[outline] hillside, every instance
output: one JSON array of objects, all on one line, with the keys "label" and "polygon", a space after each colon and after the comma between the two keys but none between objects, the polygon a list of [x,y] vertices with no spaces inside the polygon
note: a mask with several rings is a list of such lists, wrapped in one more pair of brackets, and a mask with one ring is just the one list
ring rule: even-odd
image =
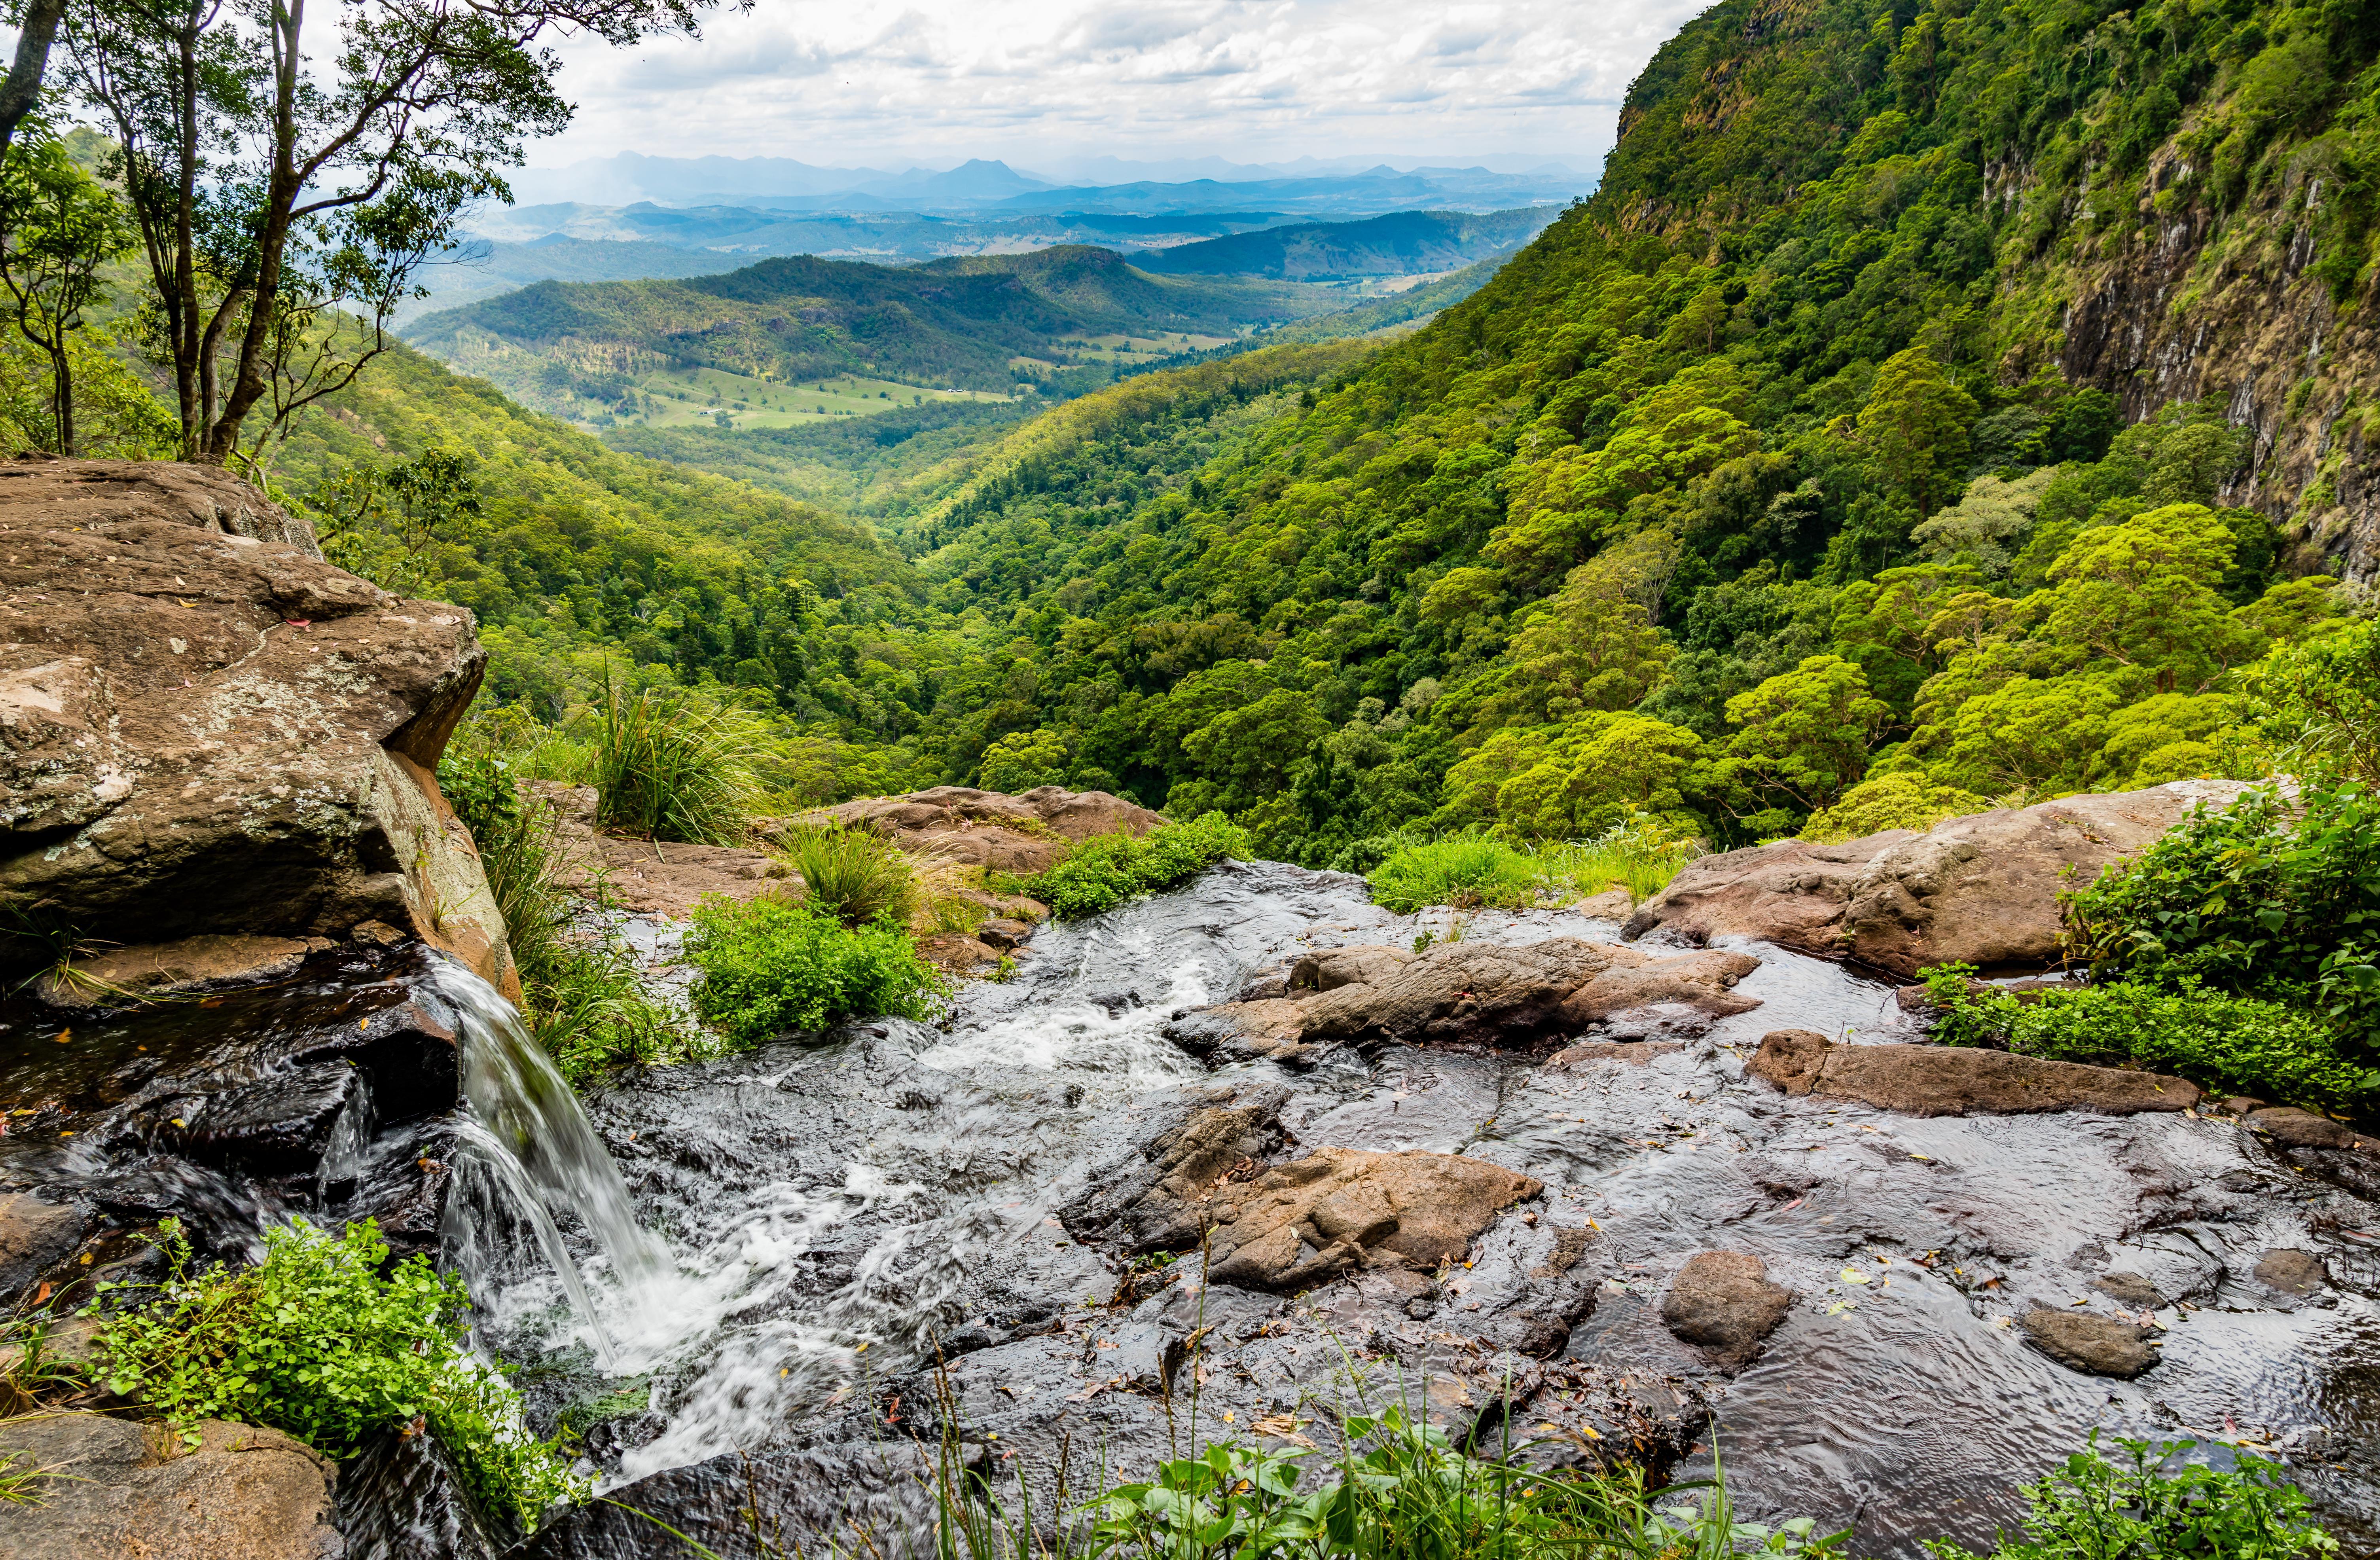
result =
[{"label": "hillside", "polygon": [[1356,222],[1298,224],[1184,244],[1134,258],[1138,268],[1162,275],[1239,274],[1303,281],[1448,273],[1519,246],[1554,218],[1559,209],[1548,206],[1476,215],[1456,212],[1403,212]]},{"label": "hillside", "polygon": [[735,377],[733,398],[802,413],[813,398],[792,391],[850,375],[869,381],[889,408],[901,386],[998,393],[1070,364],[1111,361],[1112,347],[1218,344],[1254,324],[1298,318],[1331,306],[1331,299],[1278,281],[1150,276],[1103,248],[1065,245],[1020,255],[952,257],[900,268],[803,256],[775,258],[722,274],[687,279],[572,285],[551,282],[421,320],[407,333],[413,344],[463,371],[485,375],[529,405],[567,416],[600,408],[623,420],[650,415],[647,400],[686,393],[666,376],[704,371]]}]

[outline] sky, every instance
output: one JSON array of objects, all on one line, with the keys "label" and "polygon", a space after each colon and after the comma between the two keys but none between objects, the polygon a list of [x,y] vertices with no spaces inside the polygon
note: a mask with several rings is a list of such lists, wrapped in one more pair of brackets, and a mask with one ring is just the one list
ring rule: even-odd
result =
[{"label": "sky", "polygon": [[579,108],[569,131],[531,150],[529,165],[549,169],[627,150],[661,156],[782,156],[820,165],[945,166],[976,155],[1055,169],[1076,157],[1173,158],[1216,155],[1249,163],[1355,156],[1543,158],[1599,171],[1627,85],[1657,46],[1708,0],[1626,0],[1615,6],[1538,0],[1453,5],[1423,0],[840,0],[832,6],[759,0],[750,13],[715,15],[699,40],[661,39],[622,51],[584,37],[562,44],[564,91]]}]

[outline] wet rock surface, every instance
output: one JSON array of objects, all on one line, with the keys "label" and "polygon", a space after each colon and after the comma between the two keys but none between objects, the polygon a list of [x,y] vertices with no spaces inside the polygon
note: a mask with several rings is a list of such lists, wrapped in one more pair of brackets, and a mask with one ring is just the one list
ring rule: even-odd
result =
[{"label": "wet rock surface", "polygon": [[2149,1344],[2154,1329],[2107,1317],[2043,1308],[2029,1311],[2021,1321],[2027,1336],[2051,1358],[2077,1371],[2130,1380],[2159,1364],[2159,1355]]},{"label": "wet rock surface", "polygon": [[[1405,978],[1424,919],[1386,916],[1347,878],[1270,865],[1224,865],[1184,892],[1042,931],[1014,981],[969,987],[947,1032],[891,1021],[642,1079],[592,1106],[642,1208],[679,1252],[680,1286],[645,1310],[620,1305],[611,1375],[579,1363],[529,1383],[541,1417],[640,1381],[647,1395],[589,1433],[611,1488],[661,1516],[728,1503],[738,1453],[835,1456],[904,1434],[954,1437],[993,1496],[1046,1511],[1086,1493],[1088,1446],[1123,1474],[1215,1436],[1330,1445],[1334,1408],[1403,1397],[1450,1430],[1552,1465],[1628,1455],[1686,1477],[1709,1473],[1713,1414],[1741,1510],[1852,1527],[1858,1554],[1916,1556],[1925,1536],[1982,1543],[2022,1511],[2021,1487],[2071,1454],[2094,1427],[2152,1437],[2234,1435],[2276,1449],[2350,1546],[2373,1542],[2362,1514],[2380,1508],[2380,1456],[2363,1450],[2365,1372],[2380,1368],[2380,1322],[2370,1302],[2380,1205],[2289,1156],[2362,1164],[2351,1152],[2299,1149],[2167,1102],[2114,1115],[2088,1092],[2012,1114],[1895,1111],[1826,1091],[1783,1092],[1754,1071],[1764,1035],[1794,1026],[1849,1054],[1923,1041],[1922,1020],[1852,970],[1749,942],[1706,949],[1752,961],[1726,992],[1762,1004],[1644,1041],[1618,1018],[1577,1028],[1553,1018],[1521,1046],[1385,1033],[1269,1057],[1234,1041],[1191,1050],[1172,1037],[1274,1002],[1288,1011]],[[1449,1261],[1347,1263],[1274,1290],[1202,1266],[1196,1234],[1281,1167],[1360,1156],[1460,1157],[1540,1188],[1498,1205]],[[1585,969],[1616,934],[1609,922],[1539,909],[1474,917],[1468,944],[1502,949],[1566,939],[1565,967]],[[2279,1250],[2320,1258],[2330,1285],[2301,1297],[2253,1276]],[[2138,1379],[2068,1363],[2025,1323],[2047,1311],[2077,1359],[2163,1359]],[[553,1323],[531,1286],[494,1331],[521,1340]],[[1352,1203],[1316,1237],[1377,1234],[1378,1210]],[[1748,1361],[1740,1348],[1777,1308],[1773,1289],[1791,1297]],[[1322,991],[1329,969],[1376,971]]]},{"label": "wet rock surface", "polygon": [[2055,1061],[1975,1048],[1906,1044],[1839,1045],[1809,1030],[1779,1030],[1764,1037],[1750,1071],[1791,1095],[1820,1095],[1860,1102],[1899,1113],[1919,1115],[2091,1111],[2116,1115],[2185,1110],[2197,1104],[2201,1091],[2182,1079],[2154,1074]]},{"label": "wet rock surface", "polygon": [[0,1449],[25,1456],[26,1466],[57,1469],[67,1477],[42,1481],[39,1505],[0,1503],[0,1551],[15,1560],[337,1560],[347,1552],[334,1520],[334,1467],[330,1460],[277,1431],[210,1420],[194,1426],[199,1444],[190,1448],[158,1429],[100,1414],[61,1413],[17,1419],[0,1426]]},{"label": "wet rock surface", "polygon": [[1908,980],[1927,965],[1957,960],[1985,969],[2046,966],[2059,956],[2058,894],[2070,882],[2089,883],[2107,865],[2137,851],[2202,804],[2219,809],[2247,787],[2232,781],[2185,781],[2132,792],[2072,798],[1951,820],[1922,834],[1899,829],[1832,846],[1792,840],[1701,858],[1633,913],[1625,928],[1632,938],[1660,929],[1692,943],[1729,936],[1763,939],[1814,956],[1850,958]]}]

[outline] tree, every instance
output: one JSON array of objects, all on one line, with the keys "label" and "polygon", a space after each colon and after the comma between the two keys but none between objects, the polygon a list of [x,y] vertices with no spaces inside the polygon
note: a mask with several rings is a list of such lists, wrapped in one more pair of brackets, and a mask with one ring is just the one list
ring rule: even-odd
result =
[{"label": "tree", "polygon": [[0,285],[8,294],[18,332],[45,356],[50,367],[50,447],[65,457],[79,454],[71,341],[86,324],[85,311],[107,294],[98,271],[132,249],[137,238],[118,202],[78,167],[61,142],[46,132],[10,147],[0,160]]},{"label": "tree", "polygon": [[1889,714],[1886,704],[1872,696],[1859,665],[1834,655],[1807,656],[1793,671],[1773,676],[1729,701],[1725,715],[1738,727],[1716,770],[1722,786],[1749,793],[1767,804],[1769,814],[1744,819],[1758,829],[1792,811],[1806,815],[1828,807],[1860,778],[1868,762],[1868,746]]},{"label": "tree", "polygon": [[435,448],[382,469],[350,468],[313,497],[312,506],[321,517],[322,542],[326,558],[400,595],[418,596],[440,577],[433,548],[468,540],[482,513],[475,484],[461,456]]},{"label": "tree", "polygon": [[2264,640],[2234,617],[2216,588],[2229,565],[2235,542],[2222,518],[2199,504],[2178,504],[2148,511],[2121,523],[2082,530],[2049,571],[2053,601],[2044,631],[2049,638],[2153,675],[2156,691],[2202,691],[2221,673],[2252,659],[2265,649]]},{"label": "tree", "polygon": [[36,108],[50,51],[66,9],[67,0],[31,0],[18,20],[19,35],[14,60],[5,79],[0,79],[0,154],[5,154],[13,143],[16,132]]},{"label": "tree", "polygon": [[1857,426],[1884,476],[1916,504],[1922,519],[1931,515],[1944,488],[1944,473],[1963,468],[1968,449],[1967,429],[1979,411],[1973,399],[1949,378],[1925,347],[1916,346],[1900,352],[1882,364],[1867,400],[1857,416]]},{"label": "tree", "polygon": [[[560,130],[571,112],[552,86],[558,58],[535,44],[550,29],[586,28],[621,43],[662,27],[689,29],[709,0],[351,0],[339,8],[334,37],[309,31],[305,0],[71,0],[65,21],[77,92],[115,135],[114,165],[136,219],[155,293],[152,335],[173,370],[184,457],[216,464],[253,454],[300,408],[345,387],[385,346],[390,311],[412,295],[419,267],[451,243],[459,218],[478,200],[510,198],[498,169],[518,163],[527,139]],[[243,427],[260,406],[269,409],[265,431],[242,446]],[[334,310],[359,315],[361,326],[343,325]]]}]

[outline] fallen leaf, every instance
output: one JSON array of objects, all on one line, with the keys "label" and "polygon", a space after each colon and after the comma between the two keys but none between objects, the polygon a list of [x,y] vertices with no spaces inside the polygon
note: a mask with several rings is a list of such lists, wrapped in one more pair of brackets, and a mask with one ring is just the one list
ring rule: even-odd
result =
[{"label": "fallen leaf", "polygon": [[1841,1270],[1840,1276],[1842,1281],[1852,1284],[1863,1285],[1870,1283],[1870,1275],[1860,1270],[1848,1266]]}]

